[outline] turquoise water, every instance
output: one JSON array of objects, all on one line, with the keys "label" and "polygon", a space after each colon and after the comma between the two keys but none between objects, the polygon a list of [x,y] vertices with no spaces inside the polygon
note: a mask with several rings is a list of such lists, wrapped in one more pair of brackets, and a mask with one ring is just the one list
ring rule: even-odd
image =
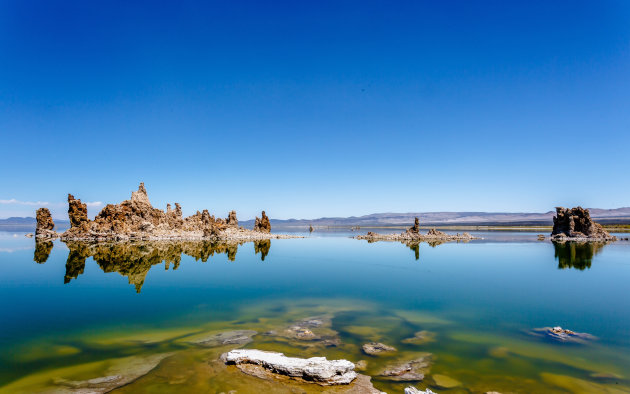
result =
[{"label": "turquoise water", "polygon": [[[103,360],[166,351],[178,354],[170,363],[194,364],[201,361],[194,348],[179,340],[199,331],[241,328],[260,332],[323,312],[332,317],[331,326],[343,344],[333,348],[313,348],[313,354],[358,361],[367,357],[359,351],[362,343],[375,340],[398,347],[397,355],[370,359],[365,373],[372,376],[375,387],[390,392],[401,392],[405,385],[378,378],[378,370],[392,360],[416,352],[431,352],[435,359],[424,381],[414,383],[418,387],[430,387],[439,392],[480,392],[491,390],[517,392],[624,392],[630,385],[630,242],[621,242],[605,245],[560,245],[535,241],[536,233],[485,233],[482,241],[409,246],[394,242],[369,243],[348,238],[349,233],[316,234],[304,239],[271,240],[270,244],[219,245],[192,243],[162,247],[150,244],[88,249],[55,241],[51,250],[18,233],[0,233],[0,316],[0,391],[11,392],[45,390],[51,379],[38,381],[40,374]],[[209,392],[219,391],[235,377],[211,377],[203,383],[187,381],[162,386],[154,370],[135,383],[119,390],[183,392],[201,388]],[[598,339],[585,344],[559,343],[529,334],[532,328],[558,326],[594,335]],[[274,341],[257,334],[247,346],[303,355],[302,343]],[[433,341],[412,345],[403,341],[422,329],[431,332]],[[437,373],[457,380],[461,384],[448,389],[437,385]],[[83,378],[97,378],[88,372],[81,372]]]}]

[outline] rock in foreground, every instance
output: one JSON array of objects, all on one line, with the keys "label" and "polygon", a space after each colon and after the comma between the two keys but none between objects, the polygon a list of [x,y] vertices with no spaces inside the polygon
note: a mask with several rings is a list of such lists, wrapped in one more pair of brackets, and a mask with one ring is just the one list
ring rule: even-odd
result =
[{"label": "rock in foreground", "polygon": [[581,207],[570,208],[556,207],[556,215],[553,219],[553,229],[551,235],[552,241],[615,241],[616,237],[609,234],[602,226],[591,219],[589,210]]},{"label": "rock in foreground", "polygon": [[288,357],[281,353],[264,351],[252,349],[237,349],[224,354],[221,357],[226,364],[232,364],[247,373],[250,366],[257,366],[262,367],[266,371],[291,377],[325,386],[330,385],[334,385],[349,384],[357,378],[357,374],[354,370],[355,365],[351,362],[347,360],[328,360],[324,357],[313,357],[307,359]]}]

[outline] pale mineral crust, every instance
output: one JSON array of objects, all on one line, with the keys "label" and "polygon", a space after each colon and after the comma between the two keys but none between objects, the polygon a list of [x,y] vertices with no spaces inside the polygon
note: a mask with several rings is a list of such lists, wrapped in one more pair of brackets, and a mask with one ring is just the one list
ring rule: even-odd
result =
[{"label": "pale mineral crust", "polygon": [[420,227],[419,218],[416,217],[413,226],[409,228],[404,232],[399,234],[381,234],[373,232],[369,232],[365,235],[359,235],[353,238],[361,240],[367,240],[368,242],[381,241],[410,241],[414,242],[435,241],[469,241],[477,238],[466,232],[462,234],[458,234],[454,235],[445,233],[435,229],[431,229],[425,234],[420,234]]},{"label": "pale mineral crust", "polygon": [[253,349],[237,349],[224,354],[221,357],[226,364],[232,364],[244,367],[246,374],[248,369],[247,366],[260,366],[265,370],[274,373],[304,380],[304,381],[316,383],[320,385],[344,385],[349,384],[357,378],[358,374],[354,371],[355,365],[351,362],[347,360],[328,360],[324,357],[314,357],[306,359],[292,357],[288,357],[281,353],[264,351]]},{"label": "pale mineral crust", "polygon": [[553,229],[551,235],[552,241],[617,241],[616,237],[609,234],[602,226],[591,219],[589,210],[578,206],[573,208],[556,207],[556,214],[553,219]]},{"label": "pale mineral crust", "polygon": [[227,219],[217,218],[207,210],[199,211],[188,217],[183,218],[181,206],[176,202],[174,210],[169,203],[165,211],[152,207],[144,183],[140,183],[138,190],[133,192],[130,200],[126,200],[118,204],[107,204],[93,220],[88,220],[87,205],[72,195],[68,194],[69,212],[71,227],[60,236],[64,240],[103,241],[136,239],[147,240],[166,240],[170,239],[191,240],[201,239],[214,240],[231,240],[252,241],[276,238],[293,238],[293,236],[272,234],[269,219],[263,210],[261,219],[256,218],[256,224],[253,231],[238,227],[238,222],[235,211],[230,212]]}]

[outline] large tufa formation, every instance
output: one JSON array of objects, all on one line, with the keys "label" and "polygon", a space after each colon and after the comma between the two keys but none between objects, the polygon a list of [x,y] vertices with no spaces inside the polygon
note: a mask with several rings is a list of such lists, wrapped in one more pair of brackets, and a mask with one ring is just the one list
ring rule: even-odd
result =
[{"label": "large tufa formation", "polygon": [[238,226],[238,222],[235,209],[234,211],[233,209],[232,211],[230,211],[227,219],[226,220],[226,225],[229,227],[237,228]]},{"label": "large tufa formation", "polygon": [[[138,190],[131,193],[131,200],[126,200],[118,204],[107,204],[92,222],[88,218],[86,205],[72,195],[68,196],[70,222],[72,227],[60,236],[65,240],[81,240],[92,241],[142,239],[154,240],[159,239],[220,239],[249,240],[268,239],[270,231],[269,221],[264,212],[256,232],[239,228],[235,210],[231,211],[227,219],[215,218],[207,209],[185,218],[183,218],[181,206],[176,202],[174,210],[169,203],[164,211],[153,207],[150,202],[144,184],[140,183]],[[278,238],[284,236],[272,236]]]},{"label": "large tufa formation", "polygon": [[602,226],[591,219],[589,210],[581,207],[570,208],[556,207],[556,215],[553,219],[553,228],[551,236],[552,240],[560,241],[575,240],[579,240],[586,241],[590,240],[605,241],[613,241],[617,238],[610,235]]},{"label": "large tufa formation", "polygon": [[271,227],[269,219],[265,212],[266,211],[262,211],[261,218],[256,217],[255,219],[254,230],[255,231],[266,233],[270,233],[271,231]]},{"label": "large tufa formation", "polygon": [[36,222],[37,220],[36,229],[36,238],[47,238],[56,237],[57,233],[53,230],[54,228],[54,223],[52,219],[51,214],[48,208],[41,208],[36,211]]},{"label": "large tufa formation", "polygon": [[89,222],[88,217],[87,206],[84,202],[83,204],[80,199],[75,199],[72,194],[68,194],[68,203],[69,205],[68,212],[70,223],[72,228],[79,227],[83,226]]}]

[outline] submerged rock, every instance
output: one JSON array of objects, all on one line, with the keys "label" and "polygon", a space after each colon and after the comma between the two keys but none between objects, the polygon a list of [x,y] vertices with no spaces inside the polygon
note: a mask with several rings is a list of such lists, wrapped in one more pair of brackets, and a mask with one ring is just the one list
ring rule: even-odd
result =
[{"label": "submerged rock", "polygon": [[357,378],[357,374],[354,370],[354,364],[347,360],[328,360],[324,357],[313,357],[307,359],[288,357],[281,353],[264,351],[253,349],[238,349],[222,354],[221,359],[227,364],[231,364],[235,365],[245,373],[255,373],[261,368],[267,372],[283,375],[322,385],[332,385],[349,384]]},{"label": "submerged rock", "polygon": [[257,334],[257,331],[249,330],[233,330],[235,331],[230,331],[212,334],[205,336],[199,337],[188,342],[205,347],[214,347],[228,345],[243,345],[252,342],[252,337]]},{"label": "submerged rock", "polygon": [[59,235],[53,230],[55,225],[50,212],[48,208],[39,208],[36,212],[36,229],[35,234],[36,238],[54,238]]},{"label": "submerged rock", "polygon": [[430,377],[432,377],[437,387],[448,389],[456,387],[461,386],[461,382],[448,376],[439,374],[435,374]]},{"label": "submerged rock", "polygon": [[299,341],[299,345],[310,347],[315,346],[334,347],[340,345],[341,341],[338,335],[338,332],[332,329],[332,320],[330,316],[326,315],[320,316],[313,316],[294,322],[284,329],[273,333],[277,336]]},{"label": "submerged rock", "polygon": [[413,337],[404,339],[402,341],[403,343],[418,344],[422,344],[434,341],[436,336],[435,333],[429,331],[423,330],[415,333]]},{"label": "submerged rock", "polygon": [[596,339],[596,337],[590,334],[586,333],[581,333],[575,332],[571,330],[565,329],[559,326],[554,327],[546,327],[533,329],[531,333],[538,336],[545,336],[560,342],[568,342],[583,343],[587,341]]},{"label": "submerged rock", "polygon": [[553,229],[551,235],[552,240],[561,241],[587,241],[591,240],[598,241],[615,241],[616,237],[610,235],[602,226],[591,219],[589,210],[578,206],[574,208],[556,207],[556,214],[553,218]]},{"label": "submerged rock", "polygon": [[374,342],[363,344],[362,348],[363,352],[367,354],[372,356],[379,355],[383,353],[387,353],[396,352],[397,350],[395,347],[389,346],[382,343]]},{"label": "submerged rock", "polygon": [[109,368],[105,372],[105,376],[98,377],[85,380],[72,380],[61,377],[54,379],[53,383],[56,387],[58,392],[64,392],[85,394],[90,393],[106,393],[128,384],[151,371],[164,359],[173,353],[163,353],[149,356],[134,356],[118,360]]},{"label": "submerged rock", "polygon": [[403,361],[388,365],[379,373],[379,376],[384,379],[395,381],[423,381],[425,374],[429,371],[431,364],[432,356],[429,352],[415,359],[408,361]]}]

